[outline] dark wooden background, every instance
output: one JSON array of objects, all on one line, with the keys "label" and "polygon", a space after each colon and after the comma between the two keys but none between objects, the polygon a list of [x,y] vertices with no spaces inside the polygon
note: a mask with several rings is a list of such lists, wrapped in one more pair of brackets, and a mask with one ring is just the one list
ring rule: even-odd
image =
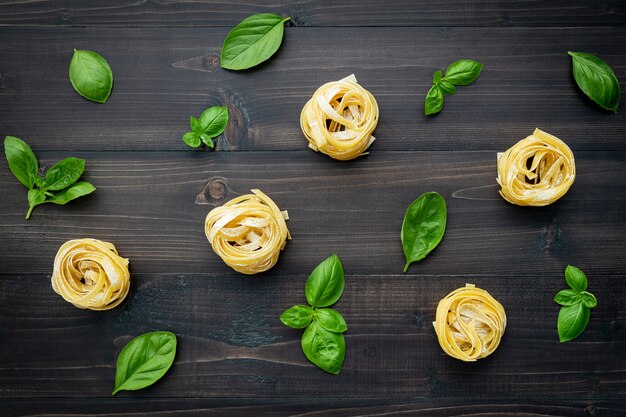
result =
[{"label": "dark wooden background", "polygon": [[[47,1],[0,0],[0,134],[19,136],[30,143],[45,167],[68,155],[86,158],[86,179],[97,185],[96,193],[65,206],[40,205],[26,222],[26,191],[11,174],[3,157],[0,163],[0,416],[141,416],[152,412],[160,416],[355,416],[626,416],[626,102],[616,116],[593,105],[576,89],[567,50],[591,52],[605,58],[622,81],[626,80],[626,4],[620,0],[519,1],[355,1],[317,0],[252,2],[84,0]],[[207,211],[252,188],[261,188],[289,213],[292,237],[274,270],[256,277],[238,275],[213,254],[202,230]],[[302,106],[320,84],[352,74],[378,98],[381,118],[369,157],[341,163],[308,150],[298,122]],[[496,192],[496,154],[532,132],[536,126],[564,139],[574,151],[579,175],[564,199],[546,208],[522,208],[505,203]],[[303,289],[309,271],[332,252],[338,252],[346,271],[346,291],[337,306],[348,321],[346,361],[339,376],[328,375],[311,365],[300,351],[300,331],[285,328],[277,318],[285,308],[304,301]],[[107,312],[79,311],[51,290],[50,275],[56,250],[66,239],[92,237],[112,242],[131,261],[132,291],[122,306]],[[476,363],[463,363],[446,356],[439,347],[431,324],[439,298],[468,281],[487,290],[505,305],[509,322],[502,344],[494,355]],[[130,337],[152,330],[171,330],[179,336],[178,358],[166,377],[150,388],[111,397],[117,354]],[[221,43],[231,27],[249,14],[268,11],[291,16],[281,50],[268,63],[247,72],[229,72],[218,67]],[[405,274],[399,234],[405,208],[421,193],[435,189],[448,201],[448,228],[440,248]],[[564,345],[557,342],[555,293],[564,286],[563,271],[568,262],[584,269],[599,303],[583,336]],[[107,59],[116,77],[113,93],[105,106],[89,102],[74,93],[67,74],[73,48],[97,50]],[[486,66],[477,83],[448,98],[441,115],[423,117],[423,101],[434,71],[461,57],[479,60]],[[231,121],[215,152],[192,152],[181,142],[190,116],[219,103],[230,107]]]}]

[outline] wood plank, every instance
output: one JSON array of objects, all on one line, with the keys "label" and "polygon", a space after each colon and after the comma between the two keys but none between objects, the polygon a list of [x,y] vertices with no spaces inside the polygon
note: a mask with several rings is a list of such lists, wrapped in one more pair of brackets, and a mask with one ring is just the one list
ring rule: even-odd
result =
[{"label": "wood plank", "polygon": [[[590,288],[599,300],[585,333],[574,341],[560,345],[555,327],[559,307],[551,299],[564,284],[562,277],[475,275],[355,275],[348,264],[344,294],[336,306],[348,323],[346,360],[338,377],[326,374],[308,362],[300,350],[301,331],[285,327],[277,318],[285,308],[304,302],[304,286],[307,274],[293,273],[287,276],[246,277],[232,274],[134,274],[131,295],[120,307],[106,312],[79,311],[51,291],[48,275],[5,275],[0,282],[1,353],[0,391],[4,397],[108,397],[113,387],[116,355],[131,337],[152,330],[172,330],[179,336],[177,359],[165,379],[143,390],[118,396],[135,398],[204,397],[299,399],[316,398],[346,398],[423,399],[458,398],[485,401],[496,398],[547,400],[612,400],[626,397],[626,335],[624,324],[626,317],[624,274],[590,276]],[[450,291],[469,281],[487,290],[504,305],[507,313],[507,330],[497,351],[488,358],[472,364],[449,358],[440,349],[431,324],[438,301]]]},{"label": "wood plank", "polygon": [[[579,92],[571,76],[569,50],[582,50],[600,55],[611,65],[620,79],[626,79],[626,29],[582,28],[555,29],[535,28],[351,28],[349,38],[342,28],[288,28],[284,45],[276,57],[257,70],[235,73],[219,68],[218,55],[228,28],[111,29],[34,29],[2,28],[0,48],[0,131],[27,139],[36,150],[189,150],[180,138],[188,127],[189,115],[199,115],[204,108],[218,103],[230,106],[231,120],[224,137],[218,140],[219,151],[258,150],[301,150],[307,147],[299,125],[299,113],[318,85],[353,73],[377,97],[382,114],[372,151],[395,150],[503,150],[539,127],[562,138],[575,150],[623,150],[626,133],[626,112],[621,110],[616,115],[597,108]],[[115,74],[114,92],[105,106],[89,102],[72,91],[66,70],[74,47],[98,50],[107,58]],[[445,68],[454,58],[475,58],[486,65],[478,82],[447,98],[443,112],[436,117],[423,117],[423,101],[436,68]]]},{"label": "wood plank", "polygon": [[504,0],[460,2],[456,0],[442,0],[434,2],[408,2],[400,0],[381,2],[373,0],[367,1],[346,0],[339,2],[329,0],[271,1],[266,0],[250,2],[240,0],[224,2],[207,1],[199,2],[164,1],[156,2],[121,0],[102,0],[86,2],[78,0],[43,0],[35,2],[24,0],[17,0],[0,4],[0,25],[103,26],[232,26],[252,13],[276,13],[291,16],[294,25],[299,26],[530,26],[594,26],[599,25],[622,26],[626,23],[626,8],[623,2],[606,0],[588,1],[581,0],[561,1]]},{"label": "wood plank", "polygon": [[296,152],[195,153],[191,152],[130,152],[94,153],[42,152],[39,156],[45,166],[70,155],[86,158],[87,179],[98,188],[94,194],[63,206],[46,205],[36,208],[30,221],[25,221],[26,193],[2,161],[0,180],[6,197],[0,200],[0,239],[2,272],[8,274],[49,274],[56,251],[64,241],[85,235],[114,242],[124,256],[130,258],[133,273],[230,273],[230,269],[212,252],[204,234],[204,218],[210,209],[254,188],[261,188],[292,216],[288,225],[294,237],[287,245],[276,268],[268,276],[308,274],[316,264],[335,251],[342,257],[350,274],[400,274],[404,264],[399,235],[403,216],[408,205],[423,192],[436,190],[448,200],[448,225],[443,244],[425,260],[413,266],[408,275],[439,274],[493,275],[504,278],[529,274],[561,280],[563,267],[572,262],[591,274],[593,280],[626,271],[626,226],[624,222],[626,181],[626,152],[577,152],[577,182],[561,201],[544,208],[517,207],[506,202],[497,194],[495,152],[377,152],[358,160],[342,164],[308,150]]},{"label": "wood plank", "polygon": [[474,401],[467,403],[454,399],[444,399],[437,401],[421,401],[417,399],[412,401],[354,400],[345,399],[335,400],[324,398],[295,401],[287,399],[268,401],[257,400],[197,399],[174,400],[170,399],[99,399],[75,399],[71,401],[50,399],[24,400],[15,400],[5,401],[5,417],[34,417],[51,411],[69,417],[83,417],[87,411],[90,416],[101,417],[133,416],[154,412],[163,417],[193,417],[203,414],[219,417],[226,416],[243,416],[252,415],[260,417],[303,416],[315,416],[340,417],[383,415],[390,417],[403,417],[407,415],[422,417],[492,416],[541,417],[611,417],[623,416],[626,410],[620,401],[554,401],[547,403],[536,401],[513,401],[506,403],[502,400],[484,402]]}]

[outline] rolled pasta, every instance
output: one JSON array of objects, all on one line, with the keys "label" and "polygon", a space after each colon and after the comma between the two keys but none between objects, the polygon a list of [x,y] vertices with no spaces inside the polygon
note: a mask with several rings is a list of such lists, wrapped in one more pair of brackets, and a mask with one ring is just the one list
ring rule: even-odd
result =
[{"label": "rolled pasta", "polygon": [[558,138],[536,128],[534,133],[516,144],[505,152],[498,155],[497,165],[498,169],[497,183],[501,186],[500,195],[508,202],[523,206],[544,206],[555,202],[567,192],[573,183],[576,175],[574,156],[570,148]]},{"label": "rolled pasta", "polygon": [[504,309],[501,304],[492,297],[487,291],[477,288],[470,283],[465,286],[451,292],[439,302],[436,313],[436,320],[433,324],[441,347],[447,354],[455,358],[468,362],[483,358],[493,353],[498,346],[506,326],[506,317]]},{"label": "rolled pasta", "polygon": [[302,111],[300,121],[302,130],[309,143],[310,148],[328,155],[336,160],[348,160],[353,159],[364,154],[375,138],[372,134],[378,123],[379,112],[376,100],[371,93],[359,85],[355,76],[351,75],[338,81],[327,83],[318,88],[311,98],[305,105]]},{"label": "rolled pasta", "polygon": [[205,233],[214,251],[228,266],[241,273],[250,275],[266,271],[273,267],[277,262],[280,252],[284,249],[287,239],[291,239],[285,220],[289,219],[286,211],[281,212],[277,206],[269,197],[259,190],[253,189],[251,194],[240,196],[209,212],[205,221]]},{"label": "rolled pasta", "polygon": [[53,290],[75,306],[82,309],[101,310],[111,309],[120,304],[128,294],[130,285],[130,276],[128,268],[129,260],[119,256],[114,244],[94,239],[85,238],[68,241],[61,246],[55,258],[53,272],[51,280]]}]

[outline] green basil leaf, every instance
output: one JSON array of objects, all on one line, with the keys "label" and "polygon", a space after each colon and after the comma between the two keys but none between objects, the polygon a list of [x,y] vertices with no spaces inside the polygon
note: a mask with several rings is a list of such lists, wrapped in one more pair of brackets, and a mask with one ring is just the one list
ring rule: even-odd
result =
[{"label": "green basil leaf", "polygon": [[439,82],[439,87],[444,94],[454,95],[456,92],[456,87],[449,81],[444,79]]},{"label": "green basil leaf", "polygon": [[58,162],[46,171],[45,181],[42,187],[48,190],[61,190],[77,181],[84,171],[85,160],[73,157],[69,157]]},{"label": "green basil leaf", "polygon": [[581,302],[581,294],[569,289],[559,291],[554,298],[555,302],[563,306],[569,306]]},{"label": "green basil leaf", "polygon": [[10,136],[6,136],[4,140],[4,145],[5,155],[10,168],[10,169],[18,180],[29,189],[33,187],[38,177],[38,162],[36,157],[29,145],[24,141],[16,137]]},{"label": "green basil leaf", "polygon": [[201,115],[199,120],[204,134],[205,134],[210,138],[215,138],[223,133],[228,123],[229,118],[227,106],[214,106],[213,107],[206,109]]},{"label": "green basil leaf", "polygon": [[566,342],[579,336],[585,329],[589,321],[590,315],[590,310],[582,303],[577,303],[573,305],[562,307],[558,316],[558,323],[557,325],[560,342]]},{"label": "green basil leaf", "polygon": [[83,97],[92,101],[105,104],[111,93],[113,82],[113,77],[112,72],[106,60],[96,52],[85,50],[78,50],[74,49],[74,54],[70,63],[69,72],[70,81],[75,90]]},{"label": "green basil leaf", "polygon": [[585,275],[581,270],[574,266],[568,265],[565,271],[565,279],[567,283],[574,291],[579,292],[586,290],[588,284],[587,279]]},{"label": "green basil leaf", "polygon": [[290,20],[290,17],[284,18],[275,14],[257,14],[248,17],[235,26],[229,33],[224,42],[221,53],[221,66],[226,69],[237,70],[247,69],[255,66],[267,60],[277,51],[281,44],[284,32],[284,22]]},{"label": "green basil leaf", "polygon": [[331,332],[338,333],[342,333],[347,331],[347,324],[345,320],[341,314],[337,311],[333,309],[327,308],[323,308],[319,309],[316,309],[314,315],[314,320],[322,327],[327,330]]},{"label": "green basil leaf", "polygon": [[323,328],[315,322],[312,322],[305,331],[302,337],[301,342],[302,349],[306,357],[314,364],[325,371],[337,375],[340,371],[345,358],[345,340],[343,334],[331,332]]},{"label": "green basil leaf", "polygon": [[572,57],[572,69],[575,80],[580,89],[592,100],[605,109],[610,110],[616,113],[619,104],[620,94],[620,88],[618,80],[615,74],[609,65],[602,59],[594,55],[582,52],[570,52],[567,53]]},{"label": "green basil leaf", "polygon": [[433,85],[428,92],[425,101],[425,115],[429,115],[437,113],[441,111],[444,103],[443,93],[439,86],[440,85]]},{"label": "green basil leaf", "polygon": [[433,77],[433,84],[437,84],[441,81],[442,77],[442,71],[440,70],[438,70],[434,72]]},{"label": "green basil leaf", "polygon": [[199,146],[200,146],[201,142],[200,138],[196,133],[192,132],[188,132],[183,135],[183,141],[189,146],[195,148]]},{"label": "green basil leaf", "polygon": [[455,85],[465,86],[474,82],[479,76],[483,68],[483,64],[472,60],[465,59],[456,61],[449,65],[443,79],[448,81]]},{"label": "green basil leaf", "polygon": [[289,327],[293,328],[298,329],[306,328],[311,322],[313,317],[313,310],[311,307],[303,305],[296,305],[284,311],[281,315],[280,319],[282,323]]},{"label": "green basil leaf", "polygon": [[198,119],[192,116],[190,118],[190,124],[192,131],[198,135],[198,136],[203,133],[203,129]]},{"label": "green basil leaf", "polygon": [[344,271],[340,260],[335,253],[317,266],[310,275],[305,286],[305,292],[306,298],[309,304],[314,307],[327,307],[337,302],[343,293],[344,287]]},{"label": "green basil leaf", "polygon": [[34,208],[36,206],[45,202],[46,195],[40,190],[31,189],[28,193],[28,200],[29,208],[26,215],[26,220],[29,219]]},{"label": "green basil leaf", "polygon": [[581,294],[582,302],[585,306],[589,308],[593,308],[597,306],[597,301],[596,297],[592,294],[584,290]]},{"label": "green basil leaf", "polygon": [[203,143],[212,150],[214,147],[214,143],[212,139],[207,135],[203,133],[203,134],[200,135],[200,138],[202,142]]},{"label": "green basil leaf", "polygon": [[423,194],[412,203],[407,209],[402,226],[401,235],[402,245],[406,260],[404,272],[407,272],[409,265],[424,258],[439,244],[443,237],[446,227],[447,211],[445,199],[439,194],[435,192],[428,192]]},{"label": "green basil leaf", "polygon": [[46,200],[46,203],[50,202],[56,204],[63,205],[75,199],[89,194],[96,190],[94,186],[88,182],[80,182],[72,185],[67,188],[54,196],[52,199]]},{"label": "green basil leaf", "polygon": [[177,342],[176,337],[173,333],[165,331],[159,331],[142,334],[131,340],[121,351],[117,361],[114,395],[121,390],[136,390],[144,388],[152,384],[158,380],[168,371],[174,360],[176,352]]}]

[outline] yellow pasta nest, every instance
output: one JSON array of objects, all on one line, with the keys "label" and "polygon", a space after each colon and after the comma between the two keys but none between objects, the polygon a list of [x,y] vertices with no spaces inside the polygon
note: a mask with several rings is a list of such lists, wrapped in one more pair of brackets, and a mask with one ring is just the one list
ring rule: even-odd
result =
[{"label": "yellow pasta nest", "polygon": [[94,239],[84,239],[70,240],[61,246],[55,258],[52,279],[53,290],[75,306],[79,308],[95,310],[107,310],[113,308],[121,303],[129,292],[130,278],[128,267],[129,260],[119,256],[114,244]]},{"label": "yellow pasta nest", "polygon": [[277,206],[269,197],[259,190],[253,189],[251,194],[240,196],[209,212],[205,221],[205,231],[207,238],[216,254],[221,257],[226,264],[238,272],[249,275],[267,271],[275,265],[281,252],[284,248],[287,240],[291,238],[285,222],[289,217],[286,211],[281,212]]},{"label": "yellow pasta nest", "polygon": [[506,326],[506,316],[502,305],[492,297],[489,293],[470,284],[453,291],[439,302],[436,313],[436,320],[433,324],[441,347],[449,355],[463,361],[473,361],[487,356],[494,352],[498,346]]},{"label": "yellow pasta nest", "polygon": [[375,138],[372,134],[378,123],[379,112],[376,100],[371,93],[359,85],[355,76],[351,75],[341,80],[327,83],[318,88],[312,97],[305,105],[302,111],[300,121],[302,130],[309,143],[310,148],[328,155],[337,160],[348,160],[353,159],[364,154]]},{"label": "yellow pasta nest", "polygon": [[534,133],[516,144],[505,152],[498,155],[498,176],[497,181],[501,188],[500,193],[503,198],[511,203],[523,206],[544,206],[555,202],[565,194],[573,183],[576,176],[574,156],[569,147],[562,141],[556,137],[536,128]]}]

